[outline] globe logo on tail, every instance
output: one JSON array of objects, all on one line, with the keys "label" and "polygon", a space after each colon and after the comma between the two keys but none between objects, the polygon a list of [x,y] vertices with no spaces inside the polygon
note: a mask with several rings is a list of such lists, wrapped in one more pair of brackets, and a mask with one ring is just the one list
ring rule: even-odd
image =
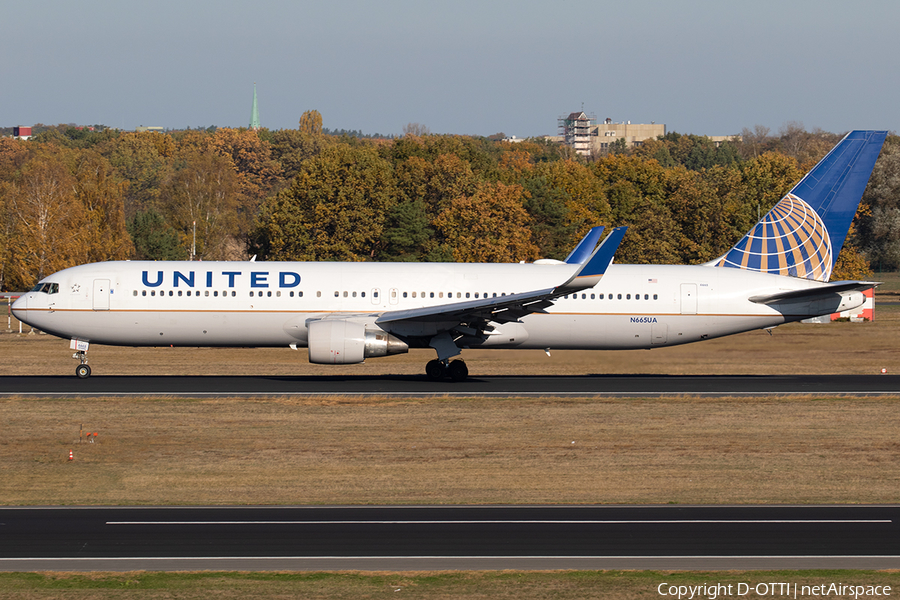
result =
[{"label": "globe logo on tail", "polygon": [[833,264],[833,252],[830,237],[823,221],[811,206],[797,196],[789,193],[733,248],[715,264],[720,266],[752,270],[826,282],[830,277]]}]

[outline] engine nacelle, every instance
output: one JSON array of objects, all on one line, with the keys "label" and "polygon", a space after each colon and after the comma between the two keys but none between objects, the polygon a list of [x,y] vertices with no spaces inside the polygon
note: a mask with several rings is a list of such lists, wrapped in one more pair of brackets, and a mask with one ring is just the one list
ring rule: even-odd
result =
[{"label": "engine nacelle", "polygon": [[366,358],[384,356],[408,352],[408,344],[379,328],[368,328],[365,323],[343,319],[320,319],[307,322],[308,336],[309,362],[317,364],[354,364],[363,362]]}]

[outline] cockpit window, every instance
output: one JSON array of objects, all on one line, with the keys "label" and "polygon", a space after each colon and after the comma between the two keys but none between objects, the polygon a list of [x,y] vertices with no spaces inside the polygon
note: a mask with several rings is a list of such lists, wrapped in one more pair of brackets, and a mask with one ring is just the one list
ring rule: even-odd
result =
[{"label": "cockpit window", "polygon": [[59,284],[55,283],[43,282],[44,283],[39,283],[30,291],[35,292],[43,292],[49,294],[55,294],[59,292]]}]

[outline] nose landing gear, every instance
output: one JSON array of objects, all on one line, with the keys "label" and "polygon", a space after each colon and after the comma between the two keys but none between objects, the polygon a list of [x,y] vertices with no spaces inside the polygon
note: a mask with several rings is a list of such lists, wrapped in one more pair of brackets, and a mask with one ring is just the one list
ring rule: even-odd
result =
[{"label": "nose landing gear", "polygon": [[89,347],[89,343],[85,341],[73,339],[70,343],[70,348],[76,351],[72,358],[80,360],[80,364],[76,368],[76,376],[81,379],[85,379],[90,377],[91,369],[87,362],[86,353]]},{"label": "nose landing gear", "polygon": [[89,365],[84,363],[76,367],[76,374],[78,378],[85,379],[89,377],[91,373],[91,369]]}]

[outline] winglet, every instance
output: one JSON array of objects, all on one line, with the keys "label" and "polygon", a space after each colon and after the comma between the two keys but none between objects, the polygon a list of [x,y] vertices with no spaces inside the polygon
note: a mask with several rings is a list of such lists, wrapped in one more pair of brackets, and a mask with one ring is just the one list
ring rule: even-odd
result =
[{"label": "winglet", "polygon": [[567,293],[572,291],[590,288],[598,283],[613,261],[614,255],[621,243],[627,230],[627,226],[614,228],[592,254],[591,258],[575,273],[572,278],[556,290]]},{"label": "winglet", "polygon": [[591,229],[567,257],[564,262],[568,264],[584,264],[590,257],[594,249],[604,230],[604,226],[598,226]]}]

